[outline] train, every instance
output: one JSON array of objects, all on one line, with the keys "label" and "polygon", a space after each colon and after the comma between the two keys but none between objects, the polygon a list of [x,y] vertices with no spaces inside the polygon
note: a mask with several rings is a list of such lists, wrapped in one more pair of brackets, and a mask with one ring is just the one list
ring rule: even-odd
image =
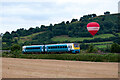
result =
[{"label": "train", "polygon": [[59,44],[53,44],[41,45],[37,45],[23,46],[22,49],[23,54],[40,54],[45,53],[46,54],[59,53],[80,53],[80,47],[78,43],[63,43]]}]

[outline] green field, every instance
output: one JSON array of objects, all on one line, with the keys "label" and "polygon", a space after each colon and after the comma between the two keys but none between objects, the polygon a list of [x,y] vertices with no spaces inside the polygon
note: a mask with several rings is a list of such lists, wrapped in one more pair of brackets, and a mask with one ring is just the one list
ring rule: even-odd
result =
[{"label": "green field", "polygon": [[97,35],[93,37],[95,38],[104,38],[115,37],[113,34],[100,34],[102,35]]},{"label": "green field", "polygon": [[70,42],[77,41],[82,41],[86,39],[87,40],[94,39],[92,38],[86,38],[88,37],[84,38],[80,38],[82,37],[78,38],[74,37],[62,36],[58,36],[51,39],[53,41],[58,41],[62,42],[67,40],[68,41],[72,41]]},{"label": "green field", "polygon": [[[24,43],[26,41],[32,41],[32,38],[37,35],[44,33],[45,32],[37,32],[39,33],[35,33],[27,36],[21,37],[20,38],[18,41],[18,43]],[[15,37],[15,39],[18,39],[18,37]]]},{"label": "green field", "polygon": [[[95,45],[95,47],[100,48],[107,48],[108,45]],[[110,45],[109,44],[109,46],[110,46]]]},{"label": "green field", "polygon": [[105,42],[100,42],[88,43],[85,44],[94,44],[96,45],[97,44],[112,44],[114,42],[112,41],[107,41]]},{"label": "green field", "polygon": [[105,38],[114,37],[114,35],[112,34],[100,34],[102,35],[97,35],[93,37],[77,37],[79,38],[74,37],[70,37],[66,36],[67,35],[53,37],[51,40],[54,41],[58,41],[62,42],[67,40],[68,41],[72,41],[70,42],[77,41],[90,40],[96,38]]}]

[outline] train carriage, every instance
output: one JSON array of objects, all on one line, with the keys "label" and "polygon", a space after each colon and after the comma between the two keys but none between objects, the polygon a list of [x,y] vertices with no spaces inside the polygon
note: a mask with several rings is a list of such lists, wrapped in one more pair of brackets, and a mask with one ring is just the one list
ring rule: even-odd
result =
[{"label": "train carriage", "polygon": [[23,46],[23,51],[22,52],[27,54],[28,53],[42,53],[43,51],[42,47],[43,49],[43,45],[33,45],[31,46]]},{"label": "train carriage", "polygon": [[68,49],[67,44],[53,44],[51,45],[46,45],[47,49],[48,54],[50,52],[68,52]]},{"label": "train carriage", "polygon": [[80,52],[80,48],[78,43],[64,43],[62,44],[56,44],[42,45],[37,45],[27,46],[23,46],[23,53],[79,53]]}]

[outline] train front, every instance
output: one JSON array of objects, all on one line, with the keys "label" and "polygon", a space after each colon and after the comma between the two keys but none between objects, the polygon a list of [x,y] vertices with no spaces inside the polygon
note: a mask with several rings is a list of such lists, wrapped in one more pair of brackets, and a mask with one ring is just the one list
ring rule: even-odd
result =
[{"label": "train front", "polygon": [[72,48],[73,48],[72,53],[80,53],[80,47],[78,43],[73,43]]}]

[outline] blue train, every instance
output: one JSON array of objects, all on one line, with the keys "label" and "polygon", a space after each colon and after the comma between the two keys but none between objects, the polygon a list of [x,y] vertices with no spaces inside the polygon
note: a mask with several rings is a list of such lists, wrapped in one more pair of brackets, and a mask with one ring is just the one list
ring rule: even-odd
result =
[{"label": "blue train", "polygon": [[35,54],[40,53],[38,54],[45,53],[52,53],[50,54],[55,53],[79,53],[80,51],[80,47],[78,43],[65,43],[63,44],[56,44],[42,45],[35,45],[27,46],[23,46],[22,50],[23,54],[33,54],[31,53]]}]

